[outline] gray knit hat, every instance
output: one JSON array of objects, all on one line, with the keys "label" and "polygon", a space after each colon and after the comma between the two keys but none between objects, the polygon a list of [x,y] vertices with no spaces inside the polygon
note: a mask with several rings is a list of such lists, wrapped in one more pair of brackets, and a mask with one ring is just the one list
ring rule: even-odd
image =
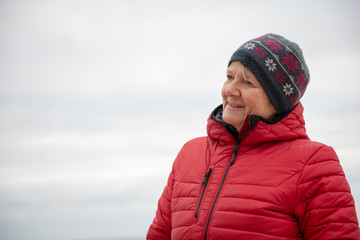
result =
[{"label": "gray knit hat", "polygon": [[273,34],[265,34],[263,36],[250,40],[238,48],[232,56],[228,65],[235,61],[239,61],[252,72],[261,84],[279,115],[283,114],[293,109],[295,105],[299,102],[305,91],[310,78],[310,74],[301,50],[299,45],[279,35]]}]

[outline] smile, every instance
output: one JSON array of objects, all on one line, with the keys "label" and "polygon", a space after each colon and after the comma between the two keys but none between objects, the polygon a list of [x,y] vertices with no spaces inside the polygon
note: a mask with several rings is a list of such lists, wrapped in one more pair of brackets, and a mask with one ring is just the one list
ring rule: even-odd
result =
[{"label": "smile", "polygon": [[228,103],[231,107],[236,108],[243,108],[245,107],[241,105],[237,105],[229,103]]}]

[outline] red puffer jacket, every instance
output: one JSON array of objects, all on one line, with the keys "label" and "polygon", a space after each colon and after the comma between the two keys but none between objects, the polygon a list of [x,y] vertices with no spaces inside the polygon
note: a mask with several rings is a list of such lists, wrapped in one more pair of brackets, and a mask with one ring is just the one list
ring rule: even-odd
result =
[{"label": "red puffer jacket", "polygon": [[[284,119],[272,125],[259,120],[252,130],[244,130],[239,134],[244,137],[237,141],[213,115],[208,120],[208,136],[194,139],[185,144],[176,158],[166,186],[158,204],[156,216],[148,231],[147,239],[206,239],[210,240],[221,239],[252,239],[360,239],[359,228],[352,195],[337,156],[331,147],[309,140],[306,134],[302,114],[303,108],[300,103]],[[249,129],[248,123],[243,129]]]}]

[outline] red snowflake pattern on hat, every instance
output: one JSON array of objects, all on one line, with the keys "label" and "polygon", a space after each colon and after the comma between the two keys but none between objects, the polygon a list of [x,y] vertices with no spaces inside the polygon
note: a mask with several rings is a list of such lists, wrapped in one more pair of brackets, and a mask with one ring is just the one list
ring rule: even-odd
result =
[{"label": "red snowflake pattern on hat", "polygon": [[295,77],[298,79],[296,83],[299,87],[301,90],[306,84],[307,80],[304,73],[300,73],[300,75]]},{"label": "red snowflake pattern on hat", "polygon": [[283,84],[285,83],[286,76],[283,76],[285,75],[281,72],[276,72],[275,74],[275,78],[278,82],[278,83],[282,85]]},{"label": "red snowflake pattern on hat", "polygon": [[298,96],[295,94],[294,94],[290,97],[290,101],[294,106],[296,104],[298,100]]},{"label": "red snowflake pattern on hat", "polygon": [[281,44],[278,43],[274,40],[269,39],[265,41],[264,42],[265,45],[270,46],[271,51],[272,50],[276,50],[274,51],[278,52],[278,50],[282,50]]},{"label": "red snowflake pattern on hat", "polygon": [[262,48],[258,48],[256,49],[255,50],[255,54],[259,56],[257,57],[264,59],[266,57],[266,53]]},{"label": "red snowflake pattern on hat", "polygon": [[281,63],[287,66],[288,67],[288,71],[293,71],[291,72],[295,73],[295,69],[299,69],[298,65],[299,63],[298,61],[294,60],[294,56],[292,55],[287,54],[289,53],[285,53],[286,56],[284,57],[283,55],[282,57],[284,61]]}]

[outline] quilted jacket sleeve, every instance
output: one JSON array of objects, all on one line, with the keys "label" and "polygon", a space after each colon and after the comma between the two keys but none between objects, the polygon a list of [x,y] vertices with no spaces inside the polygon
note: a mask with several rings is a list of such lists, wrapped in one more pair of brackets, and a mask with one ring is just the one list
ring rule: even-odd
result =
[{"label": "quilted jacket sleeve", "polygon": [[146,239],[150,240],[155,239],[159,240],[162,239],[171,239],[171,198],[173,189],[174,181],[174,171],[172,170],[169,176],[167,185],[166,185],[162,194],[158,202],[158,208],[156,212],[156,215],[148,231]]},{"label": "quilted jacket sleeve", "polygon": [[354,204],[354,200],[350,192],[350,188],[336,154],[331,147],[321,146],[311,156],[305,165],[299,179],[295,205],[296,207],[295,211],[298,218],[301,231],[305,239],[309,240],[328,239],[360,239],[359,227]]}]

